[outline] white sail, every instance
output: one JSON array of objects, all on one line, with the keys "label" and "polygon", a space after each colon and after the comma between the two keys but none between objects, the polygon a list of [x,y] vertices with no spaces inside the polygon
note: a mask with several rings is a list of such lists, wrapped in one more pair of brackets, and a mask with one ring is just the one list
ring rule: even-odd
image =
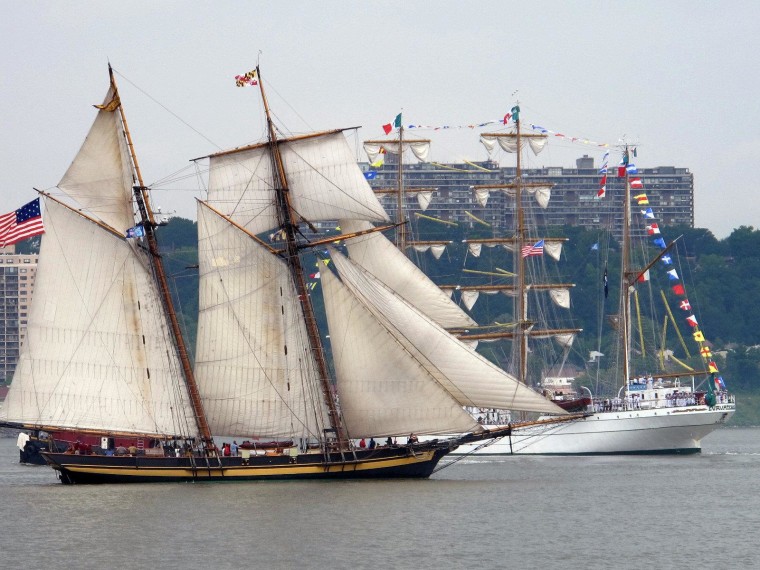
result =
[{"label": "white sail", "polygon": [[221,217],[199,203],[198,214],[200,293],[195,374],[212,433],[243,436],[280,438],[319,436],[325,426],[326,410],[324,406],[315,362],[310,350],[302,310],[286,263]]},{"label": "white sail", "polygon": [[346,427],[351,437],[373,437],[395,435],[406,435],[412,432],[425,433],[467,432],[477,428],[476,422],[464,410],[461,404],[446,391],[414,356],[402,348],[396,339],[350,291],[327,269],[323,274],[322,283],[331,337],[331,342],[341,406]]},{"label": "white sail", "polygon": [[[386,152],[395,155],[399,153],[399,140],[389,140],[386,142],[364,142],[364,149],[369,159],[370,163],[374,163],[379,155],[383,152]],[[411,140],[405,141],[401,144],[402,150],[410,149],[417,159],[423,162],[427,161],[430,147],[430,140]]]},{"label": "white sail", "polygon": [[[380,231],[345,240],[351,259],[377,278],[443,327],[449,328],[475,326],[476,322],[457,305],[411,261],[401,252]],[[347,234],[366,230],[372,227],[370,223],[352,220],[340,220],[339,224],[343,233]]]},{"label": "white sail", "polygon": [[103,106],[107,108],[98,111],[96,118],[82,146],[58,185],[68,196],[72,198],[87,212],[93,217],[102,221],[123,234],[129,228],[135,225],[131,199],[133,183],[131,161],[123,134],[120,115],[117,108],[118,101],[114,101],[114,92],[112,87],[106,95]]},{"label": "white sail", "polygon": [[[437,389],[444,388],[459,405],[503,409],[557,413],[564,413],[561,409],[462,343],[359,266],[337,252],[333,252],[332,259],[342,281],[362,304],[396,341],[395,350],[402,348],[427,372],[429,383]],[[394,362],[388,354],[378,359],[379,369],[356,374],[338,374],[338,387],[344,414],[359,422],[358,411],[377,405],[378,389],[370,380],[376,376],[383,387],[383,398],[386,402],[397,403],[399,409],[403,409],[404,393],[391,379],[401,385],[403,376],[397,375],[390,364],[382,365],[383,360]],[[380,348],[373,348],[373,343],[360,339],[361,331],[355,330],[351,337],[345,339],[346,345],[333,345],[333,354],[342,353],[344,372],[361,370],[368,357],[363,348],[375,353],[372,358],[376,358]],[[338,319],[338,330],[343,330],[353,317],[338,310],[328,308],[328,320],[332,334],[334,324]],[[346,400],[344,393],[347,383],[359,383],[351,392],[357,399],[361,393],[365,399]],[[453,427],[440,427],[444,431]]]},{"label": "white sail", "polygon": [[[342,132],[332,132],[319,135],[283,140],[278,142],[288,183],[290,200],[294,211],[303,218],[312,222],[349,218],[387,223],[388,217],[358,166]],[[274,176],[269,146],[264,143],[249,148],[210,156],[208,201],[217,209],[254,234],[258,234],[278,226],[276,195],[272,180]]]},{"label": "white sail", "polygon": [[35,284],[35,295],[30,311],[27,334],[4,410],[5,420],[36,426],[109,432],[195,437],[197,430],[187,391],[177,380],[181,375],[181,369],[171,337],[164,309],[142,250],[52,200],[46,200],[45,226]]}]

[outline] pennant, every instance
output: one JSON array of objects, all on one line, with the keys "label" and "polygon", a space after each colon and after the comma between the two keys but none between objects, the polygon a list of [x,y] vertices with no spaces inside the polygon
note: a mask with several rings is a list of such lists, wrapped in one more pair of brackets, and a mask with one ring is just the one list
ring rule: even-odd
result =
[{"label": "pennant", "polygon": [[671,265],[672,263],[672,259],[670,255],[664,255],[661,257],[661,261],[666,265]]},{"label": "pennant", "polygon": [[393,125],[396,128],[400,128],[402,125],[402,114],[400,113],[395,117]]},{"label": "pennant", "polygon": [[662,237],[658,238],[653,239],[653,243],[663,249],[667,247],[667,245]]},{"label": "pennant", "polygon": [[636,164],[628,164],[626,170],[629,175],[633,175],[637,174],[637,169],[635,165]]},{"label": "pennant", "polygon": [[710,348],[706,346],[703,346],[700,350],[701,355],[705,358],[710,358],[712,355]]},{"label": "pennant", "polygon": [[596,198],[602,198],[606,196],[606,174],[600,182],[600,187],[597,193]]},{"label": "pennant", "polygon": [[722,377],[718,375],[715,379],[715,384],[722,390],[726,390],[726,386],[724,381]]},{"label": "pennant", "polygon": [[26,204],[20,208],[7,214],[0,216],[0,247],[8,246],[28,238],[45,233],[40,207],[40,201],[37,197],[36,199]]},{"label": "pennant", "polygon": [[384,156],[386,156],[382,153],[378,155],[376,160],[375,161],[369,165],[374,168],[379,168],[383,166],[384,164]]},{"label": "pennant", "polygon": [[701,331],[694,331],[693,336],[694,340],[698,342],[703,342],[705,341],[705,337]]},{"label": "pennant", "polygon": [[629,154],[634,157],[637,157],[637,150],[634,146],[634,148],[629,149]]},{"label": "pennant", "polygon": [[646,271],[639,275],[638,280],[640,282],[646,282],[650,280],[650,274],[649,270],[646,270]]},{"label": "pennant", "polygon": [[649,202],[647,197],[646,194],[640,194],[633,197],[637,200],[638,205],[649,205]]},{"label": "pennant", "polygon": [[673,292],[677,295],[681,296],[685,295],[685,290],[682,284],[677,284],[672,287]]},{"label": "pennant", "polygon": [[320,277],[320,272],[315,272],[317,273],[310,274],[310,278],[313,279],[319,279]]},{"label": "pennant", "polygon": [[96,108],[108,112],[112,112],[119,108],[120,104],[120,99],[118,94],[114,94],[111,100],[107,104],[93,105]]},{"label": "pennant", "polygon": [[674,269],[672,269],[666,272],[669,278],[669,280],[677,280],[680,278],[679,277],[676,270]]},{"label": "pennant", "polygon": [[689,299],[685,299],[679,303],[679,308],[685,311],[689,311],[691,310],[691,306],[688,300]]},{"label": "pennant", "polygon": [[126,230],[126,238],[137,238],[145,236],[145,228],[141,225],[136,226]]},{"label": "pennant", "polygon": [[371,170],[364,173],[365,179],[370,180],[371,180],[375,179],[377,175],[377,171]]},{"label": "pennant", "polygon": [[513,106],[511,110],[512,119],[515,123],[519,122],[519,116],[520,110],[519,106]]},{"label": "pennant", "polygon": [[505,114],[502,123],[505,125],[507,125],[509,121],[509,120],[512,116],[513,115],[509,112]]},{"label": "pennant", "polygon": [[605,268],[603,278],[604,291],[605,299],[608,297],[608,275],[607,268],[605,265]]},{"label": "pennant", "polygon": [[390,134],[390,133],[393,129],[393,127],[391,123],[386,124],[382,125],[383,130],[386,135]]},{"label": "pennant", "polygon": [[715,362],[713,361],[709,361],[708,366],[708,371],[711,373],[715,373],[719,372],[718,368]]},{"label": "pennant", "polygon": [[698,326],[697,320],[695,316],[691,315],[686,318],[687,323],[692,327],[694,327]]},{"label": "pennant", "polygon": [[532,245],[527,245],[522,248],[521,254],[523,258],[534,256],[542,256],[543,254],[544,240],[540,240]]},{"label": "pennant", "polygon": [[646,228],[648,235],[655,235],[660,234],[660,231],[657,223],[654,223],[647,225]]},{"label": "pennant", "polygon": [[620,177],[625,177],[626,173],[626,169],[625,166],[618,166],[618,171],[617,176]]},{"label": "pennant", "polygon": [[641,210],[642,215],[646,218],[649,219],[653,219],[656,217],[655,216],[652,209],[650,208],[645,209],[647,210]]},{"label": "pennant", "polygon": [[593,251],[598,251],[599,247],[599,243],[595,243],[591,246],[590,250]]},{"label": "pennant", "polygon": [[630,188],[635,189],[639,189],[643,188],[643,184],[640,178],[631,178],[630,181]]}]

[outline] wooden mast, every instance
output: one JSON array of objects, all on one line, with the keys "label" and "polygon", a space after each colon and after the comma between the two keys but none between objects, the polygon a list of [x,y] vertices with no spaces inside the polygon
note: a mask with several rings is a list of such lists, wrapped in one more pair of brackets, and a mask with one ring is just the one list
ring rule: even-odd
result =
[{"label": "wooden mast", "polygon": [[397,221],[398,226],[397,241],[397,247],[402,253],[406,254],[407,240],[406,216],[404,200],[403,175],[403,122],[400,122],[399,127],[397,174]]},{"label": "wooden mast", "polygon": [[119,101],[118,108],[133,166],[137,184],[134,188],[134,195],[137,202],[141,220],[140,224],[144,229],[152,268],[159,287],[161,298],[167,313],[183,371],[183,375],[188,389],[197,427],[207,450],[210,451],[213,447],[212,437],[179,323],[174,307],[155,234],[155,221],[149,200],[148,189],[144,184],[125,114],[118,95],[118,89],[112,68],[109,63],[109,76],[115,99]]},{"label": "wooden mast", "polygon": [[522,195],[521,144],[521,133],[519,114],[515,117],[517,150],[515,188],[515,206],[517,210],[516,246],[514,254],[516,260],[515,265],[517,277],[516,318],[519,333],[518,346],[519,355],[518,362],[518,378],[522,383],[527,383],[527,337],[525,333],[528,326],[527,301],[527,293],[525,279],[525,264],[522,252],[525,245],[525,226],[522,199]]},{"label": "wooden mast", "polygon": [[278,211],[278,220],[286,237],[286,258],[304,316],[311,350],[316,363],[324,399],[328,407],[330,426],[335,432],[340,449],[347,448],[347,441],[337,408],[330,383],[328,368],[313,308],[304,276],[303,268],[300,261],[296,238],[298,221],[292,205],[287,178],[274,125],[271,116],[259,68],[257,65],[256,73],[266,117],[271,160],[274,172],[276,172],[278,184],[275,189]]}]

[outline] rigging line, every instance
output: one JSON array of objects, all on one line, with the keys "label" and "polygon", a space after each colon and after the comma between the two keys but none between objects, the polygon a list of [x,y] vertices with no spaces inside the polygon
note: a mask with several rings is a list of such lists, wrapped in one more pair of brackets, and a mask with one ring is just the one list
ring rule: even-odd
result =
[{"label": "rigging line", "polygon": [[137,85],[128,78],[118,71],[114,69],[114,72],[132,86],[155,103],[190,129],[219,150],[223,150],[221,146],[220,146],[209,138],[167,107]]}]

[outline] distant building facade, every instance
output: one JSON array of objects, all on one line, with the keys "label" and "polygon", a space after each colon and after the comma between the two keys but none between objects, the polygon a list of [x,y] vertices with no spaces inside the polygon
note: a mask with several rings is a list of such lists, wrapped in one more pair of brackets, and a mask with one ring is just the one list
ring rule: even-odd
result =
[{"label": "distant building facade", "polygon": [[18,360],[20,348],[25,338],[30,304],[32,296],[37,267],[38,258],[37,254],[16,254],[13,245],[5,248],[0,248],[0,383],[11,381]]},{"label": "distant building facade", "polygon": [[[515,226],[514,200],[498,190],[491,190],[486,206],[479,205],[472,190],[472,186],[503,184],[513,182],[516,175],[516,167],[502,167],[492,161],[469,164],[448,164],[416,163],[404,165],[405,187],[411,190],[406,196],[406,212],[423,212],[413,189],[421,187],[435,189],[425,215],[461,224],[475,225],[472,215],[492,225],[495,231],[507,232]],[[541,227],[554,226],[581,226],[591,229],[608,229],[619,239],[622,235],[623,220],[622,203],[624,192],[624,178],[616,178],[616,168],[610,168],[605,199],[596,199],[600,177],[592,157],[584,156],[576,160],[576,168],[550,167],[522,170],[523,182],[528,183],[545,183],[551,186],[551,198],[546,208],[539,207],[532,198],[524,197],[523,205],[530,205],[531,222]],[[689,168],[663,166],[654,168],[641,168],[638,172],[651,207],[662,226],[682,224],[690,227],[694,226],[694,180]],[[397,183],[397,164],[392,155],[388,155],[387,162],[370,182],[373,188],[394,188]],[[381,194],[381,202],[394,220],[397,207],[396,198],[393,194]],[[368,164],[362,164],[363,171],[372,170]],[[632,195],[640,194],[643,190],[633,190]]]}]

